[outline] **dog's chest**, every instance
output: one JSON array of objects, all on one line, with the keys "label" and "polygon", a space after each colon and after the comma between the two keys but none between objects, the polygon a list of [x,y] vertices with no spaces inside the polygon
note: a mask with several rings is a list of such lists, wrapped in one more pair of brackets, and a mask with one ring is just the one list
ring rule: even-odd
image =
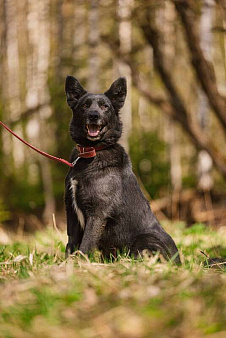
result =
[{"label": "dog's chest", "polygon": [[82,228],[84,229],[85,225],[85,220],[84,215],[80,208],[78,207],[77,198],[78,181],[76,179],[72,178],[71,178],[70,182],[70,186],[72,197],[72,201],[75,212],[77,215],[78,220]]}]

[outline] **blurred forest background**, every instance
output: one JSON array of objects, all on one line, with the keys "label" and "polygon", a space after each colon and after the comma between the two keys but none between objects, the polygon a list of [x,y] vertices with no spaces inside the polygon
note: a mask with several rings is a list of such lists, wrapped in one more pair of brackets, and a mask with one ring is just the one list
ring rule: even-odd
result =
[{"label": "blurred forest background", "polygon": [[[70,0],[2,0],[0,9],[0,119],[22,137],[37,147],[56,156],[68,159],[73,145],[67,129],[72,114],[66,103],[64,89],[65,78],[68,74],[76,76],[85,88],[92,92],[104,92],[118,76],[127,76],[128,96],[121,115],[124,125],[124,132],[121,142],[129,152],[132,160],[134,171],[145,194],[151,201],[152,209],[160,219],[175,219],[184,220],[188,223],[201,222],[217,226],[226,224],[226,17],[226,0],[92,0],[88,1]],[[53,162],[35,153],[1,128],[0,133],[0,223],[25,230],[35,229],[51,219],[54,212],[59,222],[65,223],[63,213],[64,177],[68,169],[62,164]]]}]

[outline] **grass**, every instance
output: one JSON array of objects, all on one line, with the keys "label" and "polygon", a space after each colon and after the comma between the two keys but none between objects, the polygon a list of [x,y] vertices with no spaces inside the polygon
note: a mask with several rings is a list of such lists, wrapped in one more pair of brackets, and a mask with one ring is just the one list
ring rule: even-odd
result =
[{"label": "grass", "polygon": [[182,267],[176,267],[170,263],[160,263],[157,255],[153,257],[145,257],[139,260],[130,259],[127,255],[120,257],[114,262],[101,262],[98,254],[88,258],[74,255],[65,261],[64,257],[65,235],[51,229],[28,236],[9,238],[9,244],[0,245],[0,337],[116,337],[201,337],[206,335],[210,337],[226,337],[226,269],[220,265],[216,269],[204,268],[205,256],[199,252],[203,251],[210,256],[226,256],[225,239],[225,230],[214,231],[201,224],[197,224],[187,230],[182,223],[170,224],[163,225],[172,235],[180,249]]}]

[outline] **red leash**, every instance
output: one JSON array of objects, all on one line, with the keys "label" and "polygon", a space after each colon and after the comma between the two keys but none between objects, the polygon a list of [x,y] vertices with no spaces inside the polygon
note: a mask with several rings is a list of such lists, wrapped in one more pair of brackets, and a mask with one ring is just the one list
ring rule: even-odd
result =
[{"label": "red leash", "polygon": [[14,136],[26,145],[40,154],[52,160],[54,160],[65,164],[69,166],[70,167],[74,167],[74,166],[79,158],[91,158],[96,156],[96,151],[98,151],[106,148],[109,146],[101,146],[89,147],[85,147],[78,145],[76,146],[79,151],[78,158],[72,163],[68,162],[68,161],[61,158],[56,157],[49,154],[43,151],[42,151],[35,147],[30,144],[24,140],[16,134],[2,122],[0,120],[0,124]]},{"label": "red leash", "polygon": [[65,164],[69,166],[69,167],[73,167],[74,165],[71,163],[63,159],[59,158],[58,158],[47,153],[38,149],[27,142],[20,137],[16,134],[10,129],[2,122],[0,120],[0,124],[14,136],[26,145],[40,154],[48,158]]}]

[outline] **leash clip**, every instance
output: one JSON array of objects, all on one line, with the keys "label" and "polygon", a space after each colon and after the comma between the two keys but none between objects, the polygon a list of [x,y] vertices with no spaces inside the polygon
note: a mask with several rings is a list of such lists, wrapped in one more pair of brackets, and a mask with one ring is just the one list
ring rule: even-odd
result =
[{"label": "leash clip", "polygon": [[72,163],[73,167],[75,166],[77,162],[80,158],[79,156],[78,158],[73,161]]}]

